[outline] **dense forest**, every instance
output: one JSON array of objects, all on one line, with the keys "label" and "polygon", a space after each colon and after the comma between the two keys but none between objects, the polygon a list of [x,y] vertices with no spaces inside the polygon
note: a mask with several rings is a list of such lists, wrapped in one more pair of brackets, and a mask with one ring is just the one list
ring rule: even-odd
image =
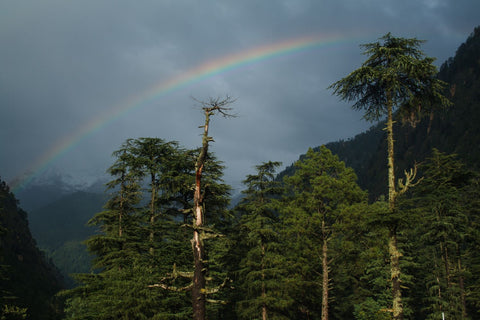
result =
[{"label": "dense forest", "polygon": [[[42,208],[43,221],[37,214],[35,225],[50,256],[80,251],[78,246],[82,238],[93,259],[91,270],[72,269],[76,283],[66,283],[53,265],[37,247],[29,231],[27,216],[3,181],[0,190],[0,289],[1,319],[346,319],[369,320],[398,319],[480,319],[480,161],[480,26],[436,72],[431,59],[418,52],[421,43],[413,39],[394,38],[387,34],[376,43],[363,46],[369,58],[362,67],[332,85],[331,89],[375,123],[371,129],[347,141],[338,141],[310,149],[283,172],[278,172],[281,164],[275,160],[258,164],[245,179],[241,200],[236,205],[230,205],[231,189],[222,179],[225,164],[208,149],[214,138],[209,136],[208,128],[220,117],[230,117],[234,101],[229,98],[200,102],[205,118],[200,148],[192,150],[182,147],[179,142],[153,138],[127,139],[114,153],[114,161],[108,170],[110,178],[105,197],[84,193],[60,199],[57,203],[72,202],[81,210],[72,213],[72,226],[88,219],[89,230],[82,227],[61,230],[64,234],[55,235],[49,229],[60,214],[51,204]],[[103,211],[91,213],[103,201]],[[81,264],[89,261],[90,257],[78,257]],[[75,241],[64,243],[68,233]],[[389,67],[399,71],[394,78]]]}]

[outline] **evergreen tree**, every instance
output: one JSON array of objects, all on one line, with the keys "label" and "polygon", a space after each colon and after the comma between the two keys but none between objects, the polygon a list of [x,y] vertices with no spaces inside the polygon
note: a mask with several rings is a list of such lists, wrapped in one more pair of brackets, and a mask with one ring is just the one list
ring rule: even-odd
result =
[{"label": "evergreen tree", "polygon": [[422,167],[424,171],[424,178],[417,188],[413,189],[413,205],[422,222],[416,230],[421,243],[418,247],[418,262],[421,266],[422,273],[421,278],[425,279],[424,285],[428,288],[421,312],[425,313],[425,319],[436,319],[444,314],[447,319],[467,319],[466,282],[465,276],[470,274],[470,266],[465,263],[469,260],[470,243],[474,232],[471,226],[473,217],[470,204],[471,200],[467,193],[475,176],[472,172],[466,169],[461,162],[457,160],[455,155],[447,155],[435,149]]},{"label": "evergreen tree", "polygon": [[401,295],[400,274],[400,260],[401,254],[398,247],[397,231],[398,227],[397,216],[399,214],[395,204],[397,198],[413,181],[415,174],[407,175],[403,190],[396,188],[394,160],[393,112],[396,107],[404,118],[414,123],[418,117],[430,112],[436,107],[448,105],[449,101],[441,94],[446,84],[436,78],[437,70],[433,64],[434,58],[425,57],[419,46],[423,41],[416,39],[395,38],[389,32],[378,42],[362,45],[365,50],[364,54],[369,56],[362,66],[331,86],[336,94],[345,100],[356,101],[352,108],[357,109],[365,109],[365,119],[370,120],[377,120],[387,114],[386,130],[387,134],[388,192],[388,199],[390,214],[392,221],[389,227],[389,243],[393,301],[392,306],[394,319],[403,319],[403,308]]},{"label": "evergreen tree", "polygon": [[237,302],[237,308],[240,319],[250,319],[255,318],[264,319],[288,319],[285,315],[285,309],[292,303],[285,294],[285,288],[286,264],[281,247],[282,245],[278,229],[278,210],[280,206],[279,199],[282,193],[281,183],[275,180],[275,169],[280,166],[279,162],[268,162],[256,166],[257,174],[249,175],[243,182],[248,189],[242,191],[244,197],[236,209],[240,216],[239,233],[239,241],[235,246],[244,250],[244,257],[240,262],[239,277],[238,281],[241,292],[241,300]]},{"label": "evergreen tree", "polygon": [[[172,308],[177,308],[178,314],[183,315],[178,302],[186,298],[159,290],[154,290],[148,287],[167,270],[166,263],[170,269],[173,263],[172,251],[167,255],[154,255],[155,248],[162,248],[159,252],[166,254],[165,246],[171,246],[167,236],[164,232],[167,228],[160,223],[167,219],[160,219],[160,207],[164,204],[160,195],[168,194],[170,185],[160,176],[167,172],[171,175],[172,166],[176,163],[175,158],[182,158],[183,153],[174,142],[167,142],[157,138],[127,139],[127,141],[113,154],[117,159],[108,171],[114,179],[106,185],[113,193],[105,207],[105,211],[99,213],[90,220],[90,224],[99,228],[100,233],[87,240],[87,247],[95,256],[93,268],[96,273],[76,275],[81,286],[64,293],[71,297],[67,300],[67,315],[73,319],[137,319],[159,317],[169,318]],[[169,230],[170,234],[175,234],[175,230]],[[145,185],[147,190],[141,191]]]},{"label": "evergreen tree", "polygon": [[378,221],[388,210],[388,204],[384,201],[378,201],[372,204],[363,201],[341,208],[338,221],[334,227],[334,232],[338,235],[332,239],[330,244],[331,250],[332,269],[331,276],[334,283],[332,290],[332,319],[382,320],[391,319],[391,314],[387,312],[390,298],[388,271],[388,250],[387,243],[388,235],[385,229],[378,225]]},{"label": "evergreen tree", "polygon": [[[329,316],[329,295],[332,284],[330,274],[331,269],[329,243],[335,235],[334,228],[340,217],[340,209],[344,206],[349,205],[366,200],[366,193],[360,189],[356,183],[356,176],[353,170],[347,167],[323,145],[318,152],[309,149],[304,159],[295,163],[296,169],[294,175],[285,178],[287,201],[284,209],[283,218],[285,226],[285,236],[290,240],[290,263],[293,273],[293,294],[298,309],[293,317],[297,319],[303,318],[316,317],[327,320]],[[321,300],[321,310],[317,309],[318,300]]]}]

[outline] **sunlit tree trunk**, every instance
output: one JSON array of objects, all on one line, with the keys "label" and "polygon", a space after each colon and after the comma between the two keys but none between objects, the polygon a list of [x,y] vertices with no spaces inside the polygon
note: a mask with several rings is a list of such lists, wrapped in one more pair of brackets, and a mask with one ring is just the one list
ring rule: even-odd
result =
[{"label": "sunlit tree trunk", "polygon": [[328,255],[327,234],[325,222],[325,217],[322,222],[322,235],[323,239],[322,252],[322,307],[321,320],[328,320],[329,304],[328,300],[329,296],[329,274]]},{"label": "sunlit tree trunk", "polygon": [[[397,228],[395,219],[389,229],[389,244],[388,244],[390,259],[391,280],[392,292],[392,299],[393,320],[403,320],[403,309],[400,282],[400,276],[401,272],[400,267],[400,260],[401,254],[398,249],[397,236]],[[387,92],[387,128],[388,170],[388,193],[389,211],[390,215],[395,215],[395,202],[397,193],[395,186],[394,157],[393,119],[393,108],[391,98],[391,93]]]},{"label": "sunlit tree trunk", "polygon": [[201,229],[203,225],[203,201],[201,193],[201,179],[208,149],[208,144],[209,140],[208,133],[210,112],[205,109],[205,118],[204,131],[202,141],[202,146],[195,167],[195,181],[194,204],[194,230],[192,242],[194,259],[194,269],[192,295],[193,311],[193,320],[201,320],[205,319],[206,314],[205,277],[204,259],[205,251],[201,237]]},{"label": "sunlit tree trunk", "polygon": [[265,277],[265,245],[262,241],[261,246],[261,272],[262,284],[261,291],[262,289],[261,295],[263,300],[262,305],[262,320],[267,320],[267,306],[265,300],[266,296]]},{"label": "sunlit tree trunk", "polygon": [[463,271],[460,253],[458,247],[457,249],[458,263],[459,281],[460,295],[461,301],[462,317],[463,319],[467,319],[467,318],[466,298]]},{"label": "sunlit tree trunk", "polygon": [[156,195],[157,192],[156,187],[156,177],[154,173],[151,173],[151,189],[150,210],[150,230],[149,239],[150,245],[149,252],[153,257],[154,253],[154,249],[153,245],[154,239],[154,229],[155,217],[156,205],[155,207]]},{"label": "sunlit tree trunk", "polygon": [[200,102],[203,106],[205,120],[203,128],[202,145],[195,166],[195,180],[194,203],[194,214],[192,248],[194,259],[194,268],[192,292],[193,320],[206,320],[206,267],[204,263],[205,259],[205,250],[202,236],[205,233],[201,230],[204,226],[205,218],[201,179],[208,153],[209,142],[214,140],[208,136],[210,117],[218,112],[225,117],[232,116],[227,113],[230,109],[227,105],[234,101],[227,96],[224,100],[216,99],[211,99],[207,102]]}]

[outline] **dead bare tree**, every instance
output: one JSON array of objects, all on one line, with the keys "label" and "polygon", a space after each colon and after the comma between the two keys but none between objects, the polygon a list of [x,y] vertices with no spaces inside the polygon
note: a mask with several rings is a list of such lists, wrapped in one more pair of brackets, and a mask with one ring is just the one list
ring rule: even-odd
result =
[{"label": "dead bare tree", "polygon": [[194,206],[193,210],[194,214],[192,246],[194,259],[194,266],[192,294],[193,320],[204,320],[206,317],[206,268],[204,264],[205,258],[205,250],[203,241],[206,237],[204,228],[205,216],[201,180],[207,156],[209,144],[214,139],[208,135],[209,130],[210,118],[217,113],[226,118],[235,117],[230,106],[235,100],[228,96],[224,98],[211,98],[206,101],[193,100],[198,102],[202,108],[205,118],[204,125],[198,128],[204,128],[202,138],[202,145],[195,164],[195,179]]}]

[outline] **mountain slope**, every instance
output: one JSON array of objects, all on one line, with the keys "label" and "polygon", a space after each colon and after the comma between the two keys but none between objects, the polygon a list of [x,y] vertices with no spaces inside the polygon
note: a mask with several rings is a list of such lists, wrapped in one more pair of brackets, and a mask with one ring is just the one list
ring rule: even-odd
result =
[{"label": "mountain slope", "polygon": [[0,304],[5,305],[13,305],[27,309],[28,319],[59,319],[58,305],[54,300],[54,295],[63,287],[61,277],[56,269],[51,263],[47,262],[44,256],[36,246],[35,241],[30,232],[26,212],[18,207],[17,201],[4,182],[0,180],[0,263],[2,267],[0,273]]},{"label": "mountain slope", "polygon": [[95,233],[95,229],[86,225],[88,221],[97,213],[101,211],[105,201],[105,195],[81,191],[78,191],[71,194],[66,195],[34,211],[30,215],[30,221],[32,232],[39,245],[47,254],[61,271],[65,278],[67,286],[71,287],[74,283],[68,275],[74,273],[83,273],[89,271],[91,258],[82,242]]}]

